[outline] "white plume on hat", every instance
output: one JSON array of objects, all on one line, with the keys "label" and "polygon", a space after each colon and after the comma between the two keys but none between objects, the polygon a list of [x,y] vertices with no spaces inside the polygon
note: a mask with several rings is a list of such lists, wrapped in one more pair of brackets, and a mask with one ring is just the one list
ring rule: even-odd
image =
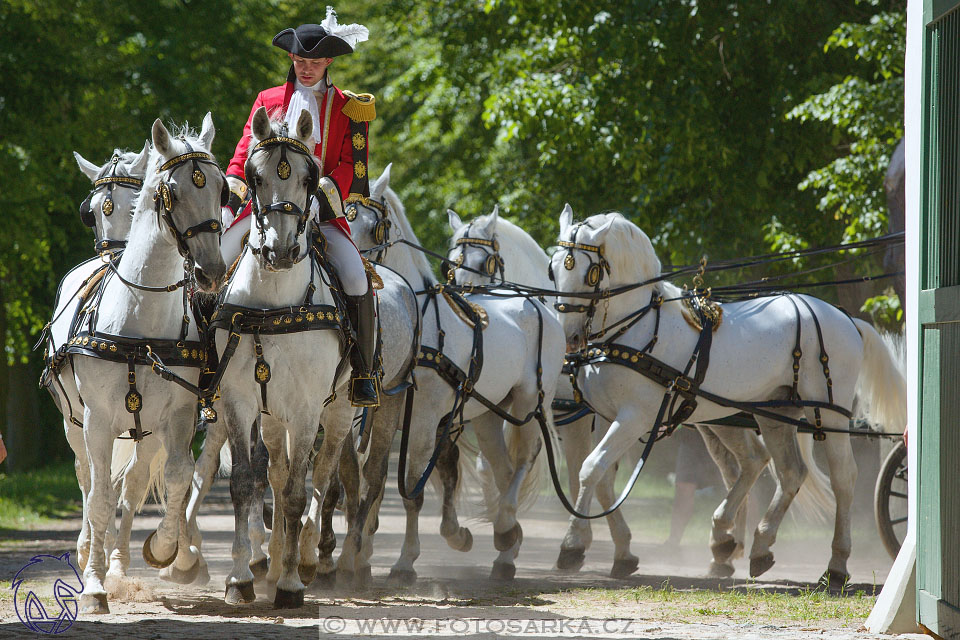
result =
[{"label": "white plume on hat", "polygon": [[369,32],[367,28],[361,24],[355,23],[347,25],[342,25],[338,24],[336,11],[330,6],[326,6],[326,18],[319,24],[327,33],[335,36],[343,40],[354,49],[357,44],[368,40]]}]

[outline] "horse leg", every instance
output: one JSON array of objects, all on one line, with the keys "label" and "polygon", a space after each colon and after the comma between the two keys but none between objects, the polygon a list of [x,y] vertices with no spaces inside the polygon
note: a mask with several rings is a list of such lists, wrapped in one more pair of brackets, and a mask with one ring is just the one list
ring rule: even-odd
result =
[{"label": "horse leg", "polygon": [[[314,546],[318,549],[319,555],[318,565],[315,570],[319,584],[324,588],[332,588],[336,585],[337,568],[332,558],[337,542],[335,533],[333,529],[333,516],[336,510],[341,494],[341,484],[338,479],[338,467],[332,470],[337,476],[326,480],[326,491],[318,494],[315,488],[312,503],[316,502],[320,509],[320,523],[318,541]],[[352,447],[343,446],[341,453],[340,465],[344,464],[343,458],[354,453]],[[315,460],[314,487],[322,486],[322,482],[317,475],[317,470],[319,466]],[[307,526],[311,526],[310,517]],[[301,547],[301,554],[305,549]]]},{"label": "horse leg", "polygon": [[717,577],[728,577],[734,574],[733,559],[741,554],[745,541],[745,530],[746,498],[769,461],[770,455],[754,431],[731,427],[699,427],[708,451],[720,470],[728,493],[713,514],[710,538],[710,546],[713,557],[709,571],[710,575]]},{"label": "horse leg", "polygon": [[[598,445],[587,457],[582,464],[579,474],[580,489],[575,508],[580,513],[589,513],[593,496],[602,477],[637,440],[642,426],[642,418],[635,417],[631,411],[621,410]],[[566,571],[579,569],[584,562],[585,552],[591,540],[590,521],[571,516],[568,528],[561,544],[561,550],[557,562],[557,568]]]},{"label": "horse leg", "polygon": [[125,576],[130,562],[129,548],[133,517],[140,503],[146,496],[150,483],[150,469],[155,457],[160,454],[160,439],[147,437],[136,445],[133,461],[124,474],[119,502],[121,513],[121,519],[116,546],[110,555],[110,567],[106,575]]},{"label": "horse leg", "polygon": [[74,466],[82,499],[82,520],[81,529],[77,541],[77,559],[78,567],[81,571],[85,569],[89,557],[90,529],[88,507],[88,500],[90,489],[90,468],[84,440],[84,433],[83,429],[65,420],[64,425],[65,434],[68,442],[75,455],[75,462]]},{"label": "horse leg", "polygon": [[[270,537],[268,547],[268,569],[265,579],[269,584],[274,585],[279,581],[282,570],[282,559],[285,523],[283,502],[284,496],[283,492],[289,472],[288,459],[284,444],[286,432],[277,420],[263,413],[260,417],[261,423],[261,436],[268,453],[267,475],[273,496],[273,513]],[[257,509],[262,507],[252,502],[253,491],[256,482],[255,473],[251,487],[251,509]]]},{"label": "horse leg", "polygon": [[[592,449],[592,433],[593,417],[587,416],[563,427],[561,444],[567,465],[569,488],[569,495],[578,497],[580,488],[579,474],[584,461]],[[564,559],[561,551],[561,555],[557,562],[558,568],[567,571],[578,571],[582,564],[582,557],[579,562],[571,563]],[[591,521],[586,521],[586,530],[584,539],[584,550],[589,547],[592,541],[592,530]],[[611,527],[611,533],[613,533],[613,527],[608,515],[608,523]]]},{"label": "horse leg", "polygon": [[[369,435],[367,458],[362,468],[362,476],[350,474],[351,487],[344,481],[344,489],[348,497],[361,495],[355,509],[351,507],[347,511],[355,511],[349,519],[350,523],[337,568],[344,574],[354,573],[354,587],[363,588],[370,582],[371,568],[364,554],[364,547],[372,547],[372,543],[368,544],[368,536],[372,536],[388,471],[388,458],[395,432],[396,419],[402,409],[404,397],[400,395],[385,398],[383,404],[368,417],[367,428],[372,430]],[[348,441],[343,448],[353,450],[352,441]]]},{"label": "horse leg", "polygon": [[755,531],[750,557],[750,577],[758,577],[774,565],[774,557],[770,548],[775,542],[778,529],[789,506],[796,495],[805,478],[807,471],[799,452],[795,428],[786,426],[773,420],[756,416],[766,447],[773,459],[778,483],[773,499]]},{"label": "horse leg", "polygon": [[194,398],[188,398],[180,408],[171,412],[168,422],[160,433],[161,443],[167,454],[164,470],[164,483],[166,487],[166,510],[156,532],[149,535],[143,546],[143,557],[148,564],[159,569],[173,564],[175,574],[191,581],[199,574],[199,557],[197,548],[191,545],[186,523],[186,505],[195,464],[190,449],[196,418],[196,406]]},{"label": "horse leg", "polygon": [[[408,446],[408,457],[404,482],[404,487],[408,494],[414,490],[416,484],[420,479],[434,450],[440,421],[443,417],[441,406],[451,406],[453,397],[445,383],[437,379],[435,387],[432,379],[428,378],[421,382],[421,389],[417,394],[413,404]],[[399,557],[391,568],[388,581],[403,585],[410,585],[416,582],[417,574],[414,568],[414,564],[420,554],[419,533],[419,515],[423,505],[424,497],[422,491],[411,500],[403,499],[406,518],[404,538]]]},{"label": "horse leg", "polygon": [[[236,402],[225,400],[219,413],[230,444],[232,463],[230,479],[230,493],[234,509],[235,529],[232,550],[233,566],[226,579],[225,602],[231,605],[249,604],[255,601],[254,576],[250,569],[251,547],[248,526],[254,486],[254,473],[252,469],[249,426],[257,416],[257,410],[248,397],[245,401],[247,406],[242,407]],[[218,446],[210,455],[214,456],[219,450]]]},{"label": "horse leg", "polygon": [[316,437],[315,429],[287,430],[287,437],[290,444],[288,472],[285,479],[281,501],[285,527],[281,530],[273,530],[271,538],[283,536],[282,570],[277,583],[274,608],[295,608],[303,605],[305,586],[300,580],[298,570],[300,559],[298,540],[301,527],[301,519],[306,508],[305,477],[310,452]]},{"label": "horse leg", "polygon": [[[835,526],[832,544],[832,554],[826,571],[820,581],[830,589],[842,589],[851,577],[847,569],[847,561],[850,555],[852,546],[851,535],[851,507],[854,495],[854,488],[858,472],[849,435],[843,434],[826,434],[826,452],[830,474],[830,480],[836,503]],[[844,420],[824,421],[828,426],[836,428],[847,428],[848,421]]]},{"label": "horse leg", "polygon": [[469,528],[460,526],[456,509],[457,493],[460,481],[460,449],[458,445],[448,440],[443,446],[438,460],[437,471],[442,487],[442,512],[440,530],[441,534],[452,549],[466,553],[472,549],[473,537]]},{"label": "horse leg", "polygon": [[262,548],[267,539],[264,518],[264,509],[255,507],[264,504],[264,496],[267,484],[267,473],[269,458],[268,450],[259,434],[259,425],[255,424],[251,433],[251,439],[254,443],[251,460],[254,481],[248,525],[250,533],[252,557],[250,563],[250,569],[256,579],[262,579],[266,576],[268,569],[268,559]]},{"label": "horse leg", "polygon": [[109,613],[106,590],[103,585],[106,571],[106,559],[104,551],[104,536],[110,520],[116,518],[116,499],[111,479],[110,466],[114,436],[113,430],[105,428],[103,424],[94,426],[89,405],[84,412],[84,441],[87,454],[90,483],[90,491],[87,497],[90,532],[89,554],[83,576],[84,586],[79,605],[80,613]]},{"label": "horse leg", "polygon": [[[639,558],[630,552],[630,544],[632,535],[620,508],[605,517],[615,546],[614,562],[609,575],[614,578],[625,578],[633,573],[638,568]],[[615,482],[617,465],[612,465],[602,477],[597,486],[597,499],[604,511],[613,505],[616,499],[615,488]]]}]

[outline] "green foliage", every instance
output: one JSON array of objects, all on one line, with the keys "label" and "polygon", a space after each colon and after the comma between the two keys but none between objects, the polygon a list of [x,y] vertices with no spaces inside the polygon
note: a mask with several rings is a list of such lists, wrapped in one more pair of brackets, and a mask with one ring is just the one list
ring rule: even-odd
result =
[{"label": "green foliage", "polygon": [[41,526],[53,519],[76,513],[80,507],[81,494],[77,484],[75,472],[72,464],[62,463],[36,471],[12,475],[0,474],[0,529],[28,529]]},{"label": "green foliage", "polygon": [[904,317],[900,299],[891,288],[880,295],[869,298],[863,304],[861,311],[869,315],[874,325],[894,334],[900,331],[904,321]]}]

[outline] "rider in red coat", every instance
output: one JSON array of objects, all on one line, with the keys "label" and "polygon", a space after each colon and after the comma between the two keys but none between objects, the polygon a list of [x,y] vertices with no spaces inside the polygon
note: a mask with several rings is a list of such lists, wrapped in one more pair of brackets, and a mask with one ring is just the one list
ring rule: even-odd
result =
[{"label": "rider in red coat", "polygon": [[272,43],[287,52],[293,63],[284,84],[259,92],[226,173],[232,196],[227,206],[236,217],[234,223],[250,214],[249,206],[237,215],[237,209],[246,196],[244,169],[251,137],[251,120],[257,109],[263,105],[272,118],[285,118],[293,129],[302,110],[309,110],[314,120],[314,152],[321,169],[321,175],[332,179],[341,193],[328,198],[324,190],[318,190],[315,199],[320,229],[326,239],[326,253],[341,281],[347,298],[350,321],[357,333],[357,343],[351,351],[352,374],[349,397],[355,406],[378,406],[379,388],[374,359],[375,345],[375,315],[372,290],[358,251],[350,238],[349,226],[343,215],[343,194],[348,194],[347,200],[369,197],[368,164],[368,126],[375,116],[374,98],[370,94],[355,95],[338,89],[329,78],[328,69],[334,57],[351,53],[355,44],[367,39],[367,29],[359,25],[337,25],[335,13],[329,7],[327,17],[320,25],[306,24],[279,32]]}]

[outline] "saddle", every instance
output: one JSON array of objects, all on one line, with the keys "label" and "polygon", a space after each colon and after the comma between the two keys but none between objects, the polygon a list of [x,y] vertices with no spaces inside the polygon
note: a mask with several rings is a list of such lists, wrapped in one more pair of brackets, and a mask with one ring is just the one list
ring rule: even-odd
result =
[{"label": "saddle", "polygon": [[[705,317],[711,321],[713,332],[716,332],[722,322],[723,316],[723,309],[720,303],[701,296],[691,295],[682,297],[682,303],[681,307],[682,315],[688,324],[699,332],[703,329],[701,317]],[[693,299],[696,298],[696,305]]]},{"label": "saddle", "polygon": [[477,303],[468,300],[461,294],[444,289],[441,294],[448,304],[458,317],[471,328],[476,328],[476,323],[475,319],[479,321],[482,330],[486,329],[489,324],[489,317],[485,309]]}]

